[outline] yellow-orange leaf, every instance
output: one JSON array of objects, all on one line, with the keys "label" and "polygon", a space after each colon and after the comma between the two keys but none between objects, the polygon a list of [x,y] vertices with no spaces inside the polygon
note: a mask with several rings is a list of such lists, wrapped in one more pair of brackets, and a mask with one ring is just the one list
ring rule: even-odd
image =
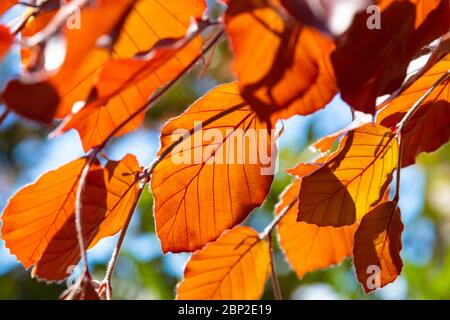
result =
[{"label": "yellow-orange leaf", "polygon": [[[185,113],[166,124],[161,133],[161,148],[158,155],[164,157],[156,167],[152,177],[152,188],[155,199],[155,216],[157,232],[164,252],[194,251],[201,248],[207,243],[216,239],[225,229],[230,228],[243,221],[253,208],[260,206],[269,191],[273,178],[273,163],[271,159],[275,153],[270,128],[266,122],[262,122],[247,104],[243,102],[236,84],[232,83],[219,86],[194,103]],[[180,140],[184,135],[185,139],[173,148],[174,143]],[[243,144],[239,146],[239,140],[244,140]],[[198,127],[201,122],[202,130]]]},{"label": "yellow-orange leaf", "polygon": [[298,220],[323,226],[332,226],[339,227],[353,224],[358,221],[375,205],[382,199],[388,186],[392,179],[392,174],[397,165],[398,157],[398,144],[395,136],[389,129],[375,124],[367,124],[348,132],[341,142],[339,149],[331,156],[327,160],[322,167],[310,175],[303,178],[299,196],[299,211]]},{"label": "yellow-orange leaf", "polygon": [[[299,278],[302,278],[306,273],[320,269],[329,267],[342,261],[347,257],[352,255],[353,247],[353,239],[357,226],[356,224],[348,227],[342,227],[338,228],[330,227],[322,227],[304,222],[297,222],[298,210],[298,202],[297,198],[299,193],[302,178],[298,178],[282,193],[280,202],[276,208],[276,214],[285,214],[278,224],[279,236],[281,247],[285,254],[287,259]],[[319,167],[306,165],[307,168],[291,170],[294,173],[308,174]]]},{"label": "yellow-orange leaf", "polygon": [[401,235],[404,228],[401,219],[400,210],[397,203],[389,201],[381,204],[376,207],[363,218],[359,227],[355,235],[354,258],[354,262],[358,279],[362,285],[366,293],[385,286],[394,281],[401,272],[403,265],[400,254],[402,248]]},{"label": "yellow-orange leaf", "polygon": [[[334,74],[329,57],[335,46],[332,41],[315,29],[298,24],[287,14],[283,17],[269,5],[268,1],[249,1],[231,0],[226,15],[226,30],[231,41],[235,56],[233,67],[237,75],[242,95],[261,117],[266,119],[270,117],[274,121],[280,118],[287,118],[296,114],[306,115],[324,107],[333,97],[337,92]],[[276,1],[271,4],[278,7],[278,11],[283,11],[282,7]]]},{"label": "yellow-orange leaf", "polygon": [[[401,166],[405,167],[414,164],[417,156],[422,152],[433,152],[450,140],[450,78],[448,78],[433,90],[433,91],[423,102],[405,126],[402,132],[403,157]],[[447,55],[416,81],[399,96],[380,111],[377,117],[377,123],[387,127],[395,128],[412,106],[446,73],[450,70],[450,55]]]},{"label": "yellow-orange leaf", "polygon": [[260,240],[256,231],[251,228],[239,226],[225,233],[215,242],[209,244],[201,250],[194,253],[186,266],[183,279],[179,284],[177,290],[177,299],[184,300],[252,300],[258,299],[262,296],[270,267],[270,260],[269,247],[266,241]]}]

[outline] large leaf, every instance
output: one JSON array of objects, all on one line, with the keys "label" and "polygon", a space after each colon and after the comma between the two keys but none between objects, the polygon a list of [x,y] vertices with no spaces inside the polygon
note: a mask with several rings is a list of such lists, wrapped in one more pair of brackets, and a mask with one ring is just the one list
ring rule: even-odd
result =
[{"label": "large leaf", "polygon": [[[230,228],[243,221],[253,208],[260,206],[269,191],[273,178],[273,142],[269,126],[260,120],[240,96],[236,84],[232,83],[219,86],[194,103],[187,111],[164,126],[161,136],[161,148],[158,155],[163,157],[162,161],[157,165],[152,177],[152,188],[155,199],[155,215],[157,231],[164,252],[194,251],[201,248],[207,243],[216,239],[225,229]],[[186,138],[173,149],[174,144],[184,137]],[[202,130],[198,127],[201,122]]]},{"label": "large leaf", "polygon": [[[402,168],[414,164],[417,156],[422,152],[433,152],[450,140],[450,79],[447,79],[434,89],[432,93],[425,99],[403,129],[402,136],[403,157],[402,162]],[[408,88],[399,96],[380,111],[377,117],[377,123],[387,127],[395,128],[409,110],[450,68],[450,54],[435,65]]]},{"label": "large leaf", "polygon": [[406,75],[407,68],[410,62],[418,53],[420,49],[447,32],[450,27],[450,5],[448,0],[414,0],[410,1],[380,0],[381,11],[381,29],[368,29],[367,24],[370,14],[365,12],[358,14],[344,39],[332,55],[332,60],[343,99],[355,109],[367,113],[375,114],[375,106],[377,97],[394,92],[400,87]]},{"label": "large leaf", "polygon": [[401,235],[404,227],[401,221],[400,210],[396,202],[384,202],[376,207],[363,218],[359,227],[355,235],[354,258],[354,262],[358,279],[362,285],[366,293],[378,288],[383,287],[394,281],[401,272],[403,265],[400,254],[402,248]]},{"label": "large leaf", "polygon": [[310,175],[303,178],[299,195],[299,221],[303,221],[321,226],[333,226],[337,227],[351,225],[358,221],[375,205],[381,200],[392,178],[392,174],[398,162],[398,146],[396,138],[389,129],[375,124],[367,124],[348,132],[341,142],[339,149],[328,159],[322,167]]},{"label": "large leaf", "polygon": [[335,49],[332,41],[315,29],[301,25],[288,16],[281,17],[278,11],[273,9],[267,1],[247,1],[231,0],[225,18],[227,32],[230,39],[235,56],[233,64],[233,68],[238,78],[242,95],[251,106],[263,118],[287,118],[296,114],[306,115],[324,107],[333,97],[337,91],[333,72],[329,57],[330,53]]},{"label": "large leaf", "polygon": [[177,287],[177,299],[184,300],[230,300],[234,299],[241,300],[253,300],[258,299],[262,296],[270,267],[269,245],[264,240],[260,240],[256,231],[248,227],[239,226],[225,233],[215,242],[209,244],[201,250],[194,253],[186,266],[183,279]]}]

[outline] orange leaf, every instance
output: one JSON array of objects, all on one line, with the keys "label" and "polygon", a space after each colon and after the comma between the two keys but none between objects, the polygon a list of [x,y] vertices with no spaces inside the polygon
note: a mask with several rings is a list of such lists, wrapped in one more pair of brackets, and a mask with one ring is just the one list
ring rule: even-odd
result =
[{"label": "orange leaf", "polygon": [[215,242],[209,244],[201,250],[194,253],[186,266],[183,279],[179,284],[177,290],[177,299],[182,300],[253,300],[258,299],[262,296],[270,268],[270,260],[269,247],[266,241],[260,240],[256,231],[251,228],[239,226],[225,233]]},{"label": "orange leaf", "polygon": [[[34,265],[32,275],[40,279],[50,281],[57,281],[66,278],[71,272],[73,267],[78,264],[80,257],[79,247],[75,225],[75,199],[81,174],[86,164],[86,159],[82,158],[56,170],[46,174],[35,183],[19,191],[10,201],[6,208],[2,217],[3,223],[3,239],[10,250],[27,269]],[[123,227],[137,200],[138,193],[137,172],[139,168],[136,159],[128,154],[121,162],[109,161],[104,170],[97,161],[91,166],[85,182],[85,189],[81,196],[82,210],[81,217],[84,241],[87,247],[91,248],[101,239],[115,234]]]},{"label": "orange leaf", "polygon": [[363,218],[359,227],[355,234],[354,263],[358,279],[367,293],[375,289],[383,287],[394,281],[401,272],[403,265],[400,254],[402,248],[401,235],[404,228],[401,221],[400,210],[395,202],[389,202],[381,203],[371,211]]},{"label": "orange leaf", "polygon": [[[226,15],[226,30],[231,41],[235,56],[233,67],[237,75],[242,95],[261,118],[270,118],[274,121],[280,118],[284,119],[296,114],[306,115],[324,107],[337,93],[335,79],[329,57],[334,47],[333,42],[318,31],[310,27],[306,27],[294,22],[287,14],[284,18],[265,1],[247,1],[231,0]],[[278,7],[279,11],[283,10],[281,6],[274,4]]]},{"label": "orange leaf", "polygon": [[[152,50],[148,59],[138,59],[116,60],[109,61],[105,66],[93,91],[96,95],[91,103],[82,108],[79,112],[69,115],[54,134],[59,134],[74,128],[78,130],[86,152],[93,147],[101,144],[126,120],[146,104],[152,93],[162,85],[176,78],[188,64],[192,62],[199,53],[201,46],[201,40],[197,38],[191,41],[191,37],[174,40],[166,41],[164,45],[158,45]],[[144,111],[113,135],[117,137],[135,129],[140,125],[144,118]]]},{"label": "orange leaf", "polygon": [[10,48],[14,41],[14,40],[8,28],[2,25],[0,25],[0,62],[1,62],[8,52]]},{"label": "orange leaf", "polygon": [[394,92],[401,86],[406,74],[407,68],[410,62],[423,46],[427,45],[447,32],[450,27],[450,5],[449,0],[421,0],[407,1],[385,0],[380,3],[381,9],[381,29],[368,29],[367,24],[370,14],[365,12],[357,15],[345,38],[338,47],[331,57],[343,99],[355,109],[367,113],[375,114],[375,105],[377,97]]},{"label": "orange leaf", "polygon": [[[19,79],[10,81],[5,90],[4,96],[7,106],[22,116],[45,123],[50,123],[52,118],[61,118],[70,112],[75,102],[84,101],[87,97],[102,65],[107,61],[109,54],[106,49],[98,49],[95,44],[101,36],[110,33],[115,26],[119,24],[135,0],[114,1],[108,0],[100,0],[91,5],[82,8],[80,12],[80,18],[82,22],[82,29],[74,29],[64,28],[67,45],[67,52],[63,66],[56,73],[45,80],[30,83],[29,79]],[[43,87],[47,89],[45,91],[39,90]],[[32,104],[34,111],[29,110]]]},{"label": "orange leaf", "polygon": [[[403,154],[402,167],[406,167],[415,163],[417,156],[423,152],[433,152],[449,141],[450,137],[450,79],[448,79],[434,89],[434,90],[424,101],[405,126],[402,133]],[[450,69],[450,55],[447,55],[416,81],[399,96],[380,111],[377,117],[377,123],[387,127],[395,128],[412,106]]]},{"label": "orange leaf", "polygon": [[2,15],[19,1],[15,0],[2,0],[0,3],[0,15]]},{"label": "orange leaf", "polygon": [[[273,163],[271,159],[275,153],[270,128],[265,122],[261,122],[253,111],[242,100],[236,84],[232,83],[219,86],[194,103],[185,113],[166,124],[161,133],[161,148],[158,155],[164,157],[156,167],[152,177],[152,188],[155,199],[155,216],[157,231],[164,252],[194,251],[201,248],[207,243],[216,239],[224,230],[242,222],[254,208],[260,206],[269,191],[273,178],[273,172],[270,167]],[[186,138],[173,148],[174,143],[184,136]],[[239,146],[240,139],[245,145]],[[202,122],[202,131],[198,126]]]},{"label": "orange leaf", "polygon": [[280,202],[276,208],[276,215],[281,214],[284,210],[288,210],[285,215],[278,224],[279,236],[281,247],[285,254],[287,259],[299,278],[302,278],[306,273],[320,269],[329,267],[342,261],[347,257],[352,255],[353,245],[353,239],[357,226],[356,224],[348,227],[342,227],[338,228],[330,227],[322,227],[304,222],[297,222],[298,210],[298,200],[295,200],[300,191],[301,179],[298,179],[283,192]]},{"label": "orange leaf", "polygon": [[350,131],[342,140],[338,150],[328,158],[322,167],[310,175],[303,178],[299,196],[299,221],[303,221],[321,226],[332,226],[339,227],[353,224],[358,221],[375,205],[381,200],[392,178],[392,174],[397,165],[398,157],[398,145],[394,134],[388,129],[375,124],[367,124]]},{"label": "orange leaf", "polygon": [[[100,167],[93,168],[87,177],[85,189],[81,197],[82,207],[82,218],[84,242],[87,248],[91,248],[103,238],[114,235],[123,228],[130,214],[132,214],[138,199],[138,182],[137,175],[139,168],[137,161],[134,156],[128,155],[121,161],[109,161],[104,169]],[[74,213],[51,240],[33,270],[33,275],[41,279],[52,280],[59,280],[68,275],[67,270],[78,264],[80,257],[79,245],[75,225],[75,216]]]},{"label": "orange leaf", "polygon": [[[77,187],[82,172],[87,162],[85,157],[70,163],[58,169],[44,174],[37,182],[22,189],[11,198],[2,215],[2,237],[6,245],[22,264],[27,268],[38,262],[50,242],[62,227],[73,215]],[[96,171],[99,167],[95,165],[91,168]]]}]

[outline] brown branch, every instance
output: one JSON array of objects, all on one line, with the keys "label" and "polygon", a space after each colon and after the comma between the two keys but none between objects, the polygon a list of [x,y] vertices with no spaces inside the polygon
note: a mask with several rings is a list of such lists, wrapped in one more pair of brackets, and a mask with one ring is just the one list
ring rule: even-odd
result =
[{"label": "brown branch", "polygon": [[271,266],[271,274],[272,286],[274,294],[275,300],[282,300],[282,295],[280,286],[277,273],[276,270],[274,254],[273,245],[272,233],[269,233],[268,239],[269,245],[270,254]]},{"label": "brown branch", "polygon": [[137,199],[132,208],[128,216],[124,226],[120,234],[119,238],[108,265],[105,277],[102,284],[106,291],[106,296],[107,300],[112,300],[112,287],[111,283],[113,274],[115,269],[122,246],[129,226],[135,210],[139,201],[139,199],[144,189],[145,184],[141,184],[137,195]]},{"label": "brown branch", "polygon": [[83,273],[88,273],[88,264],[86,250],[86,245],[84,240],[82,222],[82,213],[83,207],[82,200],[82,196],[85,190],[86,184],[86,179],[93,161],[96,159],[96,152],[93,152],[88,158],[87,162],[83,169],[78,185],[76,194],[75,205],[75,224],[77,236],[80,252],[80,256],[83,263]]},{"label": "brown branch", "polygon": [[286,207],[284,208],[282,212],[275,217],[269,225],[265,228],[263,232],[262,231],[259,235],[260,239],[264,239],[268,238],[278,224],[284,217],[293,206],[297,203],[299,199],[297,197]]},{"label": "brown branch", "polygon": [[0,116],[0,127],[9,115],[10,114],[10,110],[6,109],[5,109]]}]

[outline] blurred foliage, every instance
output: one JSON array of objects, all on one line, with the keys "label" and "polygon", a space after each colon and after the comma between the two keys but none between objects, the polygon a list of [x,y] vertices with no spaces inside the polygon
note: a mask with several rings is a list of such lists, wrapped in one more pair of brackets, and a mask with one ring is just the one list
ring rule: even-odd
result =
[{"label": "blurred foliage", "polygon": [[[276,255],[276,265],[284,298],[309,298],[314,293],[313,297],[355,299],[407,298],[416,299],[450,299],[450,292],[450,145],[433,154],[422,155],[417,164],[425,178],[425,195],[419,194],[415,197],[425,197],[423,208],[419,208],[420,212],[406,228],[404,234],[414,231],[407,227],[417,222],[430,221],[436,245],[426,250],[431,250],[430,258],[424,262],[406,258],[402,277],[395,283],[370,295],[365,295],[356,280],[350,261],[346,261],[339,266],[311,273],[301,280],[297,279],[279,249]],[[175,295],[175,287],[180,275],[172,269],[182,269],[185,259],[178,260],[161,254],[139,256],[132,250],[125,248],[122,253],[113,282],[114,294],[115,299],[173,299]],[[210,62],[208,57],[201,65],[187,75],[147,112],[145,123],[140,130],[159,130],[168,119],[179,114],[190,104],[207,90],[218,84],[233,80],[230,66],[231,54],[227,45],[224,41],[214,51]],[[0,191],[5,194],[0,195],[0,209],[5,205],[4,200],[12,193],[11,188],[16,187],[18,178],[25,167],[39,160],[38,146],[46,143],[47,128],[41,128],[27,121],[14,119],[0,128]],[[309,121],[307,126],[305,142],[281,146],[280,153],[280,169],[273,184],[270,194],[262,207],[254,211],[245,222],[261,231],[273,218],[273,209],[278,200],[279,195],[293,179],[283,170],[292,167],[298,162],[313,160],[313,154],[305,147],[319,137],[315,134],[317,123]],[[19,265],[4,273],[1,268],[2,256],[7,255],[7,250],[0,251],[0,299],[56,299],[63,290],[65,285],[46,285],[31,278],[29,273]],[[153,202],[151,192],[144,192],[134,218],[135,228],[132,234],[128,234],[126,242],[135,237],[154,237],[155,228],[152,214]],[[96,263],[93,270],[96,279],[103,279],[106,260],[102,263]],[[28,159],[24,165],[16,155],[18,147],[24,148]],[[273,294],[269,280],[264,299],[273,299]],[[138,248],[148,254],[151,249],[160,252],[158,248]],[[208,73],[203,75],[205,66],[208,66]],[[414,240],[414,234],[408,236]],[[301,129],[298,134],[305,134]],[[419,256],[426,252],[418,252]]]}]

